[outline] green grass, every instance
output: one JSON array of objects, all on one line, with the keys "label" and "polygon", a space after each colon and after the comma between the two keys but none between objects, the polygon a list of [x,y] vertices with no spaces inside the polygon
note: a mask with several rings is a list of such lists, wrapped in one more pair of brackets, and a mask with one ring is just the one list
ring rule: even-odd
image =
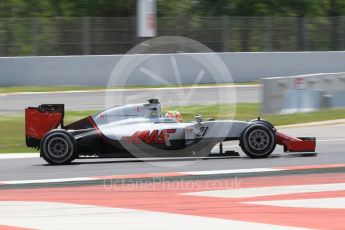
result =
[{"label": "green grass", "polygon": [[[25,147],[25,123],[23,115],[0,115],[0,125],[1,129],[0,138],[0,153],[25,152],[33,152],[36,150]],[[73,121],[75,121],[94,112],[95,111],[83,111],[81,112],[69,112],[66,114],[65,123],[67,124]]]},{"label": "green grass", "polygon": [[[203,116],[203,118],[230,119],[247,120],[251,120],[257,118],[260,114],[260,104],[256,103],[241,103],[236,106],[236,111],[235,113],[235,106],[230,104],[207,106],[208,105],[192,106],[166,107],[165,106],[164,110],[177,110],[183,113],[184,120],[193,120],[195,114],[199,114]],[[281,115],[264,115],[260,117],[271,122],[276,126],[310,122],[321,121],[345,118],[345,109],[327,109],[314,112],[293,114]]]},{"label": "green grass", "polygon": [[245,120],[257,118],[260,113],[260,109],[259,104],[255,103],[241,103],[236,106],[231,104],[207,105],[187,106],[163,107],[163,111],[174,110],[180,111],[183,115],[184,120],[188,121],[189,120],[194,120],[194,116],[199,113],[205,119],[209,118],[222,119],[238,119]]},{"label": "green grass", "polygon": [[66,91],[85,90],[97,90],[104,89],[104,86],[103,88],[101,87],[73,86],[7,86],[5,87],[0,87],[0,93],[9,93],[28,92],[45,92],[62,91]]},{"label": "green grass", "polygon": [[[183,115],[184,121],[194,120],[195,114],[200,114],[205,118],[228,119],[250,120],[256,118],[260,113],[260,108],[258,103],[242,103],[237,105],[236,112],[234,112],[234,105],[224,104],[226,105],[207,105],[189,106],[167,107],[163,107],[163,111],[174,110],[180,111]],[[34,150],[25,146],[24,133],[24,119],[23,115],[0,115],[0,122],[1,131],[0,136],[0,153],[23,152],[33,152]],[[286,115],[273,115],[263,116],[262,118],[268,120],[277,126],[282,125],[301,123],[307,122],[320,121],[345,118],[345,109],[332,109],[330,110],[323,110],[309,113]],[[88,115],[92,114],[97,111],[81,111],[77,112],[67,112],[65,118],[65,124],[75,121]]]},{"label": "green grass", "polygon": [[[90,90],[104,90],[108,88],[104,86],[48,86],[7,86],[5,87],[0,87],[0,93],[7,93],[30,92],[46,92],[63,91],[67,91]],[[168,85],[136,85],[128,86],[110,87],[110,89],[129,89],[152,88],[157,88],[178,87],[183,87],[196,86],[191,84],[180,85],[174,84],[170,84]],[[256,85],[259,83],[257,82],[245,82],[241,83],[234,83],[212,84],[197,84],[197,86],[211,86],[234,85]]]}]

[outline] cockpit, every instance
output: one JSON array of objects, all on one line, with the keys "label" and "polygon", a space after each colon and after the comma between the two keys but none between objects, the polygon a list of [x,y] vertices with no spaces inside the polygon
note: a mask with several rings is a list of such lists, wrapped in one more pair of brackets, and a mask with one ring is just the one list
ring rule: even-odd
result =
[{"label": "cockpit", "polygon": [[162,116],[161,111],[161,105],[157,99],[151,99],[147,101],[150,103],[128,105],[116,107],[111,108],[94,115],[93,118],[98,124],[104,124],[114,122],[120,122],[129,119],[134,119],[136,120],[145,118],[147,119],[154,120],[154,122],[165,123],[177,123],[176,119],[172,117],[166,117]]}]

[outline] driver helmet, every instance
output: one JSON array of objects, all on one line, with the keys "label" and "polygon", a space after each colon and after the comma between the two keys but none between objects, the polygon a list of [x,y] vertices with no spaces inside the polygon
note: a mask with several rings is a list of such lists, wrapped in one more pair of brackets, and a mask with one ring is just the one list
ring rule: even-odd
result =
[{"label": "driver helmet", "polygon": [[180,112],[176,111],[169,111],[165,114],[165,118],[174,118],[177,122],[181,123],[183,121],[182,114]]}]

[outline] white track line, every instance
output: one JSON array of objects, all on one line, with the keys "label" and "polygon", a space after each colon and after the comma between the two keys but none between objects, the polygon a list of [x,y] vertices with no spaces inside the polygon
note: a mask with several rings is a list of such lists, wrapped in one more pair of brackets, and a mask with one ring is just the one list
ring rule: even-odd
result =
[{"label": "white track line", "polygon": [[138,210],[97,206],[49,202],[34,202],[0,201],[0,225],[4,225],[11,226],[34,229],[109,229],[154,230],[196,229],[200,230],[207,229],[227,230],[232,229],[302,229],[297,228],[266,224],[230,220],[178,214]]},{"label": "white track line", "polygon": [[315,140],[318,142],[332,142],[345,141],[345,139],[322,139],[324,140],[320,139],[322,140]]},{"label": "white track line", "polygon": [[0,180],[0,184],[6,184],[10,185],[19,184],[41,184],[48,183],[67,182],[74,182],[85,181],[96,180],[96,178],[88,177],[77,177],[75,178],[66,178],[50,179],[46,179],[28,180],[21,180],[5,181],[1,182]]},{"label": "white track line", "polygon": [[250,188],[244,188],[228,190],[221,190],[207,191],[199,192],[187,193],[188,195],[205,196],[210,197],[233,198],[244,198],[264,196],[280,195],[285,194],[304,193],[317,192],[340,191],[345,190],[345,183],[335,183],[333,184],[321,184],[305,185],[283,186],[266,187]]},{"label": "white track line", "polygon": [[285,169],[267,168],[250,168],[248,169],[238,169],[224,170],[220,170],[202,171],[196,171],[182,172],[182,174],[195,175],[210,175],[227,174],[232,174],[243,173],[262,172],[271,172],[278,171],[282,171]]},{"label": "white track line", "polygon": [[345,197],[340,197],[342,198],[329,198],[309,199],[288,200],[283,200],[263,201],[249,202],[245,202],[243,203],[262,205],[276,206],[283,207],[291,207],[312,208],[326,208],[335,209],[333,208],[340,209],[345,209]]},{"label": "white track line", "polygon": [[[175,172],[178,174],[187,176],[204,175],[209,175],[230,174],[243,173],[264,172],[283,171],[286,169],[266,168],[253,168],[249,169],[242,169],[224,170],[202,171],[179,172]],[[41,179],[23,180],[1,181],[0,180],[0,185],[11,185],[18,184],[16,185],[23,184],[38,184],[51,183],[70,182],[87,181],[94,180],[98,180],[100,179],[97,176],[93,177],[82,177],[68,178],[46,179]],[[155,176],[158,177],[160,176],[160,173],[154,173]],[[128,177],[131,175],[122,175]],[[146,177],[144,173],[143,177]],[[164,173],[161,175],[164,176]],[[118,176],[121,177],[121,175]]]},{"label": "white track line", "polygon": [[[284,168],[257,168],[241,169],[221,170],[199,171],[174,172],[177,176],[183,176],[214,175],[229,174],[250,173],[273,172],[293,170],[288,167]],[[8,181],[0,181],[0,185],[29,184],[57,183],[62,182],[76,182],[81,181],[100,180],[101,176],[95,176],[93,177],[83,177],[67,178],[45,179],[16,180]],[[242,196],[246,193],[243,193],[237,190],[231,191],[223,190],[225,191],[217,191],[215,196],[224,194],[224,197],[231,196]],[[147,177],[165,177],[167,173],[153,173],[149,176],[146,174],[141,175],[143,178]],[[260,188],[257,190],[248,189],[243,192],[251,193],[260,192],[260,189],[266,192],[266,188]],[[116,177],[117,179],[126,178],[131,178],[131,174],[127,175],[117,175]],[[283,187],[273,187],[281,192],[285,191]],[[133,174],[134,178],[139,178],[140,174]],[[276,190],[272,189],[272,195],[276,194]],[[310,166],[306,166],[306,169],[310,169]],[[341,189],[339,190],[343,190],[343,187],[336,187]],[[341,165],[336,165],[336,167],[341,167]],[[345,189],[345,182],[344,184],[344,191]],[[115,176],[114,174],[109,177]],[[329,165],[330,167],[333,165]],[[235,194],[240,193],[237,195]],[[202,195],[202,193],[199,194]]]},{"label": "white track line", "polygon": [[15,159],[32,158],[37,158],[39,157],[39,153],[4,153],[0,153],[0,159]]}]

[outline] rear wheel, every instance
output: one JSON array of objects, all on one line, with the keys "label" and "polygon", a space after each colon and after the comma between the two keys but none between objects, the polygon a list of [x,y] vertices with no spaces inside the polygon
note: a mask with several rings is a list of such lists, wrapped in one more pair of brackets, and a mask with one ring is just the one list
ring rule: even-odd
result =
[{"label": "rear wheel", "polygon": [[269,156],[274,150],[276,146],[276,135],[274,129],[271,127],[261,123],[253,123],[246,128],[242,133],[240,140],[240,146],[244,153],[248,156],[252,158],[265,158]]},{"label": "rear wheel", "polygon": [[74,160],[76,156],[75,142],[74,138],[71,134],[64,130],[54,130],[49,132],[48,132],[41,142],[41,156],[50,164],[56,165],[67,164]]}]

